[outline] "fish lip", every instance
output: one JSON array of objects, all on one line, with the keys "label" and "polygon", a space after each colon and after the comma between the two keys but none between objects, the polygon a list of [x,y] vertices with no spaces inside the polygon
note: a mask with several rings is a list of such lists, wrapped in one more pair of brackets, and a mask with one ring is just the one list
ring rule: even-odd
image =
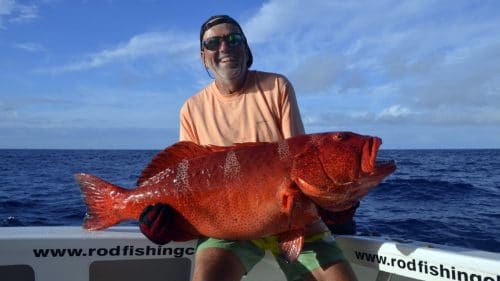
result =
[{"label": "fish lip", "polygon": [[344,202],[339,203],[334,206],[329,207],[328,210],[335,211],[341,211],[346,210],[350,208],[356,204],[362,198],[373,188],[378,185],[388,176],[396,170],[396,162],[393,160],[387,160],[377,159],[374,163],[374,168],[371,172],[367,173],[361,173],[357,180],[350,182],[346,183],[346,185],[351,186],[355,190],[357,190],[349,199]]},{"label": "fish lip", "polygon": [[380,183],[381,182],[388,176],[393,173],[396,169],[397,168],[396,163],[394,160],[376,160],[374,169],[370,172],[366,173],[366,172],[361,173],[358,178],[356,182],[362,181],[363,182],[376,182]]},{"label": "fish lip", "polygon": [[376,137],[370,137],[364,144],[362,149],[361,170],[364,174],[370,174],[377,170],[377,164],[376,162],[379,149],[382,144],[382,140],[380,138]]},{"label": "fish lip", "polygon": [[378,158],[378,154],[380,147],[382,144],[382,140],[377,137],[371,137],[365,144],[363,148],[364,152],[363,155],[368,159],[363,159],[362,164],[362,173],[369,177],[385,177],[392,173],[396,170],[396,163],[393,159],[388,159]]},{"label": "fish lip", "polygon": [[385,177],[386,176],[394,172],[395,171],[397,166],[395,161],[391,159],[377,159],[375,163],[375,169],[373,173],[372,174],[377,176],[381,175]]}]

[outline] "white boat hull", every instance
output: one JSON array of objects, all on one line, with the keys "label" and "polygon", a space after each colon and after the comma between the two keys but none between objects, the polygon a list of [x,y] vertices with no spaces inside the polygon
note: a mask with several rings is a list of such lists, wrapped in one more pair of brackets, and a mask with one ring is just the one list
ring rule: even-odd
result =
[{"label": "white boat hull", "polygon": [[[0,227],[0,279],[6,281],[47,281],[70,280],[75,281],[154,280],[190,280],[193,266],[196,241],[180,242],[173,242],[163,246],[152,244],[138,231],[137,227],[114,227],[104,231],[89,232],[77,227]],[[396,241],[380,238],[352,236],[337,236],[336,239],[354,268],[359,280],[435,280],[500,281],[500,254],[411,241]],[[271,255],[267,255],[243,280],[258,280],[281,281],[286,279]]]}]

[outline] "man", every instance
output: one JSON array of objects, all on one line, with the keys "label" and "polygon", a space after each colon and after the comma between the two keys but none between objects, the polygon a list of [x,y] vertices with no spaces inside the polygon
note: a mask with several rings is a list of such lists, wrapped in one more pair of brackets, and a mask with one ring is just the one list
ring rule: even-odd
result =
[{"label": "man", "polygon": [[[180,112],[180,140],[190,141],[203,145],[214,145],[225,146],[240,142],[277,141],[297,135],[305,134],[293,87],[283,75],[248,70],[254,60],[245,36],[239,24],[228,15],[212,16],[202,25],[200,33],[200,45],[202,62],[214,81],[186,101]],[[193,280],[202,281],[240,280],[264,256],[265,250],[270,250],[277,255],[277,242],[274,236],[250,241],[231,241],[212,238],[203,238],[199,241],[196,254]],[[307,227],[304,247],[296,263],[287,263],[277,257],[278,263],[289,280],[356,280],[354,273],[339,248],[328,233],[328,228],[320,220]],[[168,231],[161,229],[162,205],[146,208],[141,217],[140,230],[153,241],[162,244],[162,231]],[[335,220],[339,215],[326,213],[325,217]],[[352,218],[354,209],[348,213],[348,220]]]}]

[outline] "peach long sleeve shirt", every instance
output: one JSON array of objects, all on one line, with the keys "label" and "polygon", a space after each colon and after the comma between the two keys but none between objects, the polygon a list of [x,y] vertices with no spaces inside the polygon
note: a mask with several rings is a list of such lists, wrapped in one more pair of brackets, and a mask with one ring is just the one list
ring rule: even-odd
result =
[{"label": "peach long sleeve shirt", "polygon": [[226,96],[220,92],[214,81],[186,101],[180,110],[180,140],[187,140],[203,145],[209,144],[223,146],[244,142],[270,142],[277,141],[304,133],[304,129],[296,99],[295,92],[290,82],[283,76],[278,74],[256,71],[249,71],[247,78],[241,91]]}]

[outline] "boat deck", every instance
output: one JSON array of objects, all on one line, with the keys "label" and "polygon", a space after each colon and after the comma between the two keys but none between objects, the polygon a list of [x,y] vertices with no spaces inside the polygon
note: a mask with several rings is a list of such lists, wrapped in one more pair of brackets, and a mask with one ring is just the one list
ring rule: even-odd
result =
[{"label": "boat deck", "polygon": [[[191,280],[196,241],[180,242],[173,242],[163,246],[152,244],[138,231],[137,227],[115,227],[102,231],[89,232],[77,227],[68,227],[8,227],[0,228],[0,272],[1,280],[32,281],[56,281],[60,280],[87,281],[100,281],[165,280],[166,275],[170,281],[180,281]],[[500,254],[411,241],[398,241],[377,237],[337,236],[336,239],[353,266],[359,280],[402,280],[467,280],[500,281]],[[261,280],[280,281],[286,279],[269,253],[244,280]]]}]

